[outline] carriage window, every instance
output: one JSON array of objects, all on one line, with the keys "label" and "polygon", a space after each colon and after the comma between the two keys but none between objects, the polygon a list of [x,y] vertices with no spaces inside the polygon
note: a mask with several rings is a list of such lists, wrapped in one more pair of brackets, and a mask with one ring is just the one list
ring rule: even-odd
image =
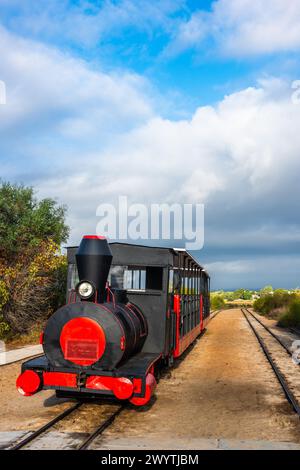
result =
[{"label": "carriage window", "polygon": [[158,290],[162,290],[163,284],[163,268],[159,267],[146,267],[146,287],[147,289]]},{"label": "carriage window", "polygon": [[168,293],[173,293],[174,285],[174,270],[172,269],[170,269],[169,274],[169,280]]},{"label": "carriage window", "polygon": [[162,290],[163,280],[163,268],[159,267],[147,267],[143,268],[132,266],[112,266],[109,275],[108,279],[109,283],[112,288],[118,288],[130,290],[144,290],[148,289],[153,290]]},{"label": "carriage window", "polygon": [[146,270],[144,269],[137,269],[129,267],[125,269],[124,276],[124,281],[123,288],[126,289],[131,290],[129,289],[136,290],[145,290],[146,286]]}]

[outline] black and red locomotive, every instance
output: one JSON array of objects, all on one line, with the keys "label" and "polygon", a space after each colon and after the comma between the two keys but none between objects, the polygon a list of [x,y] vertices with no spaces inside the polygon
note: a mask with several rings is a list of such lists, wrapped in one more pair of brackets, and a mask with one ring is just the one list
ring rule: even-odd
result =
[{"label": "black and red locomotive", "polygon": [[67,302],[49,318],[41,338],[45,355],[23,362],[21,375],[17,378],[17,388],[22,395],[29,396],[43,389],[55,389],[57,395],[79,398],[109,396],[122,400],[128,400],[135,405],[145,405],[150,399],[156,386],[156,370],[163,364],[170,366],[175,358],[179,357],[204,329],[209,319],[209,276],[190,254],[180,249],[157,248],[121,243],[108,243],[105,238],[96,236],[84,236],[79,247],[68,247],[68,283]]}]

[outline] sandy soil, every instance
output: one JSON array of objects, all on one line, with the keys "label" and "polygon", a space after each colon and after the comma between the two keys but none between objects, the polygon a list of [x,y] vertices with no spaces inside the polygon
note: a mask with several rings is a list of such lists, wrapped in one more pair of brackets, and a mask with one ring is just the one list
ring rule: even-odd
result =
[{"label": "sandy soil", "polygon": [[208,438],[246,439],[300,442],[300,422],[288,404],[276,379],[256,340],[239,310],[223,311],[208,325],[208,330],[177,368],[172,371],[168,380],[161,380],[156,393],[156,401],[147,412],[130,410],[123,413],[106,433],[108,440],[124,436],[137,438],[146,436],[164,439],[167,435],[176,438]]},{"label": "sandy soil", "polygon": [[[131,407],[122,412],[115,422],[105,433],[101,442],[116,440],[126,437],[134,438],[136,442],[146,436],[157,441],[171,436],[175,438],[232,439],[245,439],[279,441],[300,443],[300,427],[299,420],[288,404],[255,338],[240,311],[236,309],[220,313],[209,325],[207,331],[172,371],[167,373],[160,381],[151,405],[139,409]],[[21,397],[15,389],[15,379],[18,374],[20,365],[0,367],[0,431],[26,429],[34,429],[53,417],[71,404],[56,399],[51,392],[43,392],[31,398]],[[88,432],[116,405],[99,406],[86,404],[79,412],[57,426],[57,431]]]},{"label": "sandy soil", "polygon": [[18,363],[0,367],[0,407],[1,411],[0,420],[0,431],[7,431],[35,429],[50,420],[70,405],[70,403],[66,403],[62,400],[57,400],[52,391],[45,391],[31,397],[23,397],[17,391],[15,383],[20,371],[22,360]]}]

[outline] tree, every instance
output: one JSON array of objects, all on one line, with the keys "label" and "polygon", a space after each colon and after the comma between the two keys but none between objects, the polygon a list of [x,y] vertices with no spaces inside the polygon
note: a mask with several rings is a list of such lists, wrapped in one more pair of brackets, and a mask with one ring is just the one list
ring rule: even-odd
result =
[{"label": "tree", "polygon": [[243,300],[251,300],[252,298],[252,291],[248,290],[244,290],[243,295]]},{"label": "tree", "polygon": [[260,294],[261,296],[268,295],[272,295],[273,293],[273,287],[270,285],[268,285],[266,286],[260,290]]},{"label": "tree", "polygon": [[59,245],[67,240],[69,233],[69,229],[65,222],[66,207],[62,206],[58,206],[53,199],[45,199],[38,201],[34,196],[34,191],[32,187],[25,187],[22,185],[15,185],[5,182],[0,185],[0,258],[10,262],[14,261],[23,253],[24,249],[32,248],[36,249],[42,241],[50,239],[55,243]]},{"label": "tree", "polygon": [[50,199],[37,200],[34,196],[34,192],[32,188],[6,183],[2,183],[0,187],[0,336],[4,337],[9,333],[19,333],[29,331],[32,326],[43,322],[64,300],[67,264],[66,257],[60,254],[60,244],[67,240],[69,229],[65,222],[66,208],[58,206],[54,200]]},{"label": "tree", "polygon": [[236,289],[238,290],[234,291],[234,299],[238,300],[239,299],[243,299],[244,291],[244,289],[240,288],[242,289]]}]

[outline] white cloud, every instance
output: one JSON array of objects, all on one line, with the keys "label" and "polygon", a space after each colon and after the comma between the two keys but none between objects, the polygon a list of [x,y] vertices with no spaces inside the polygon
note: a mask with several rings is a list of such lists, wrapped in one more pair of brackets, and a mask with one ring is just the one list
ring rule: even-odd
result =
[{"label": "white cloud", "polygon": [[167,53],[174,54],[179,53],[188,48],[202,46],[203,40],[207,38],[213,41],[219,51],[223,54],[231,56],[247,56],[290,51],[299,51],[300,47],[300,0],[215,0],[211,12],[197,11],[192,14],[190,18],[181,24],[173,40],[167,49]]},{"label": "white cloud", "polygon": [[299,132],[300,106],[292,103],[290,85],[273,79],[263,81],[257,86],[227,96],[215,107],[210,106],[198,108],[190,120],[172,121],[157,116],[119,136],[105,150],[85,155],[85,165],[78,170],[72,170],[69,175],[43,182],[43,193],[60,196],[70,207],[71,213],[76,214],[78,230],[75,237],[79,237],[84,223],[88,223],[91,230],[96,226],[95,212],[98,203],[116,201],[118,194],[127,195],[133,202],[183,202],[206,203],[206,242],[212,246],[233,249],[247,247],[254,250],[282,247],[284,243],[292,245],[300,241],[299,221],[296,216],[300,194],[298,175],[300,171],[300,136]]},{"label": "white cloud", "polygon": [[70,0],[49,0],[45,2],[34,2],[30,0],[14,1],[0,0],[0,7],[2,11],[2,16],[14,31],[19,31],[35,38],[51,39],[54,43],[59,43],[64,40],[81,48],[88,47],[94,47],[119,36],[125,30],[131,28],[138,32],[144,32],[151,37],[155,29],[169,30],[173,24],[172,15],[184,5],[184,0],[137,0],[122,0],[118,1],[108,0],[101,2],[84,1],[74,2]]},{"label": "white cloud", "polygon": [[[76,244],[83,232],[94,231],[97,223],[96,208],[102,202],[114,202],[119,195],[127,195],[133,202],[189,202],[206,203],[206,244],[212,249],[235,252],[243,249],[256,254],[262,249],[298,251],[300,239],[299,205],[300,193],[299,179],[300,167],[300,106],[293,102],[291,84],[274,78],[266,78],[253,87],[228,95],[216,105],[198,108],[190,119],[175,121],[159,116],[157,103],[149,95],[149,86],[141,77],[124,73],[110,74],[91,68],[83,62],[31,41],[22,40],[0,29],[1,51],[0,76],[7,84],[7,105],[0,107],[0,153],[2,177],[34,184],[41,196],[52,196],[69,206],[69,222],[72,228],[71,242]],[[231,269],[239,270],[241,265],[230,264]]]},{"label": "white cloud", "polygon": [[242,260],[236,260],[234,261],[222,261],[206,264],[206,268],[209,272],[213,272],[216,274],[236,274],[254,272],[257,268],[256,261]]},{"label": "white cloud", "polygon": [[[151,101],[146,92],[148,84],[142,77],[132,73],[123,72],[115,73],[106,73],[88,66],[85,62],[62,53],[56,49],[41,45],[33,41],[22,39],[7,32],[4,28],[0,27],[0,40],[1,54],[0,73],[1,79],[5,81],[7,89],[7,105],[2,114],[1,126],[9,127],[33,118],[47,118],[47,126],[52,117],[62,125],[57,131],[63,136],[64,132],[80,136],[82,132],[85,137],[88,131],[100,133],[114,122],[121,123],[128,127],[150,117],[152,113],[152,106]],[[37,127],[42,123],[37,121]]]}]

